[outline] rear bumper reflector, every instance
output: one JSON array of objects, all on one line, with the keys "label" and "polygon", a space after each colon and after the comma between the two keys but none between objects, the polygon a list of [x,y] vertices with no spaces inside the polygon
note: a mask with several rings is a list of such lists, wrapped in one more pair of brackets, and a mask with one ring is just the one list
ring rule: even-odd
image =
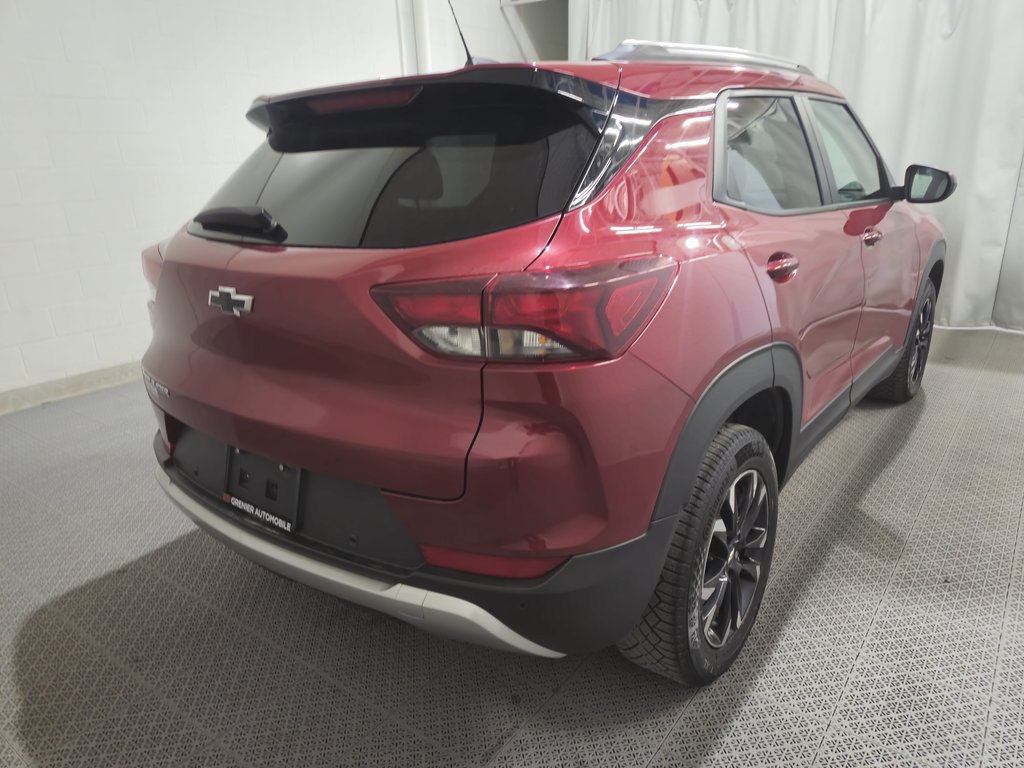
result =
[{"label": "rear bumper reflector", "polygon": [[427,563],[433,566],[476,574],[513,579],[524,579],[535,578],[545,575],[564,563],[569,558],[565,556],[557,557],[523,557],[493,556],[453,550],[427,545],[419,545]]}]

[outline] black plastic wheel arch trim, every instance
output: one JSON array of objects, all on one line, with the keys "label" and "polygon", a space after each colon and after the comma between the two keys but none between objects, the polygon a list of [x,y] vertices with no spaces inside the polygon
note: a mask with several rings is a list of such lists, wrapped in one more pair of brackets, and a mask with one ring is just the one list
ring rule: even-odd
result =
[{"label": "black plastic wheel arch trim", "polygon": [[[785,349],[785,345],[766,345],[745,354],[720,373],[700,396],[685,423],[669,461],[667,471],[654,510],[652,520],[675,519],[686,504],[692,491],[698,470],[709,445],[722,426],[740,405],[758,393],[776,387],[776,369],[774,361],[776,346]],[[790,390],[792,383],[786,382],[783,386],[790,398],[793,412],[799,415],[802,391],[799,387]],[[798,366],[795,380],[798,386],[801,381]]]},{"label": "black plastic wheel arch trim", "polygon": [[722,371],[700,396],[684,426],[668,464],[668,468],[652,516],[653,520],[674,519],[684,507],[692,491],[699,466],[713,438],[739,406],[758,393],[773,389],[782,390],[788,401],[786,433],[788,439],[780,448],[776,460],[779,467],[779,484],[780,490],[814,447],[873,387],[891,373],[899,359],[902,349],[884,353],[806,424],[802,426],[803,392],[803,371],[798,352],[789,344],[776,342],[748,352]]}]

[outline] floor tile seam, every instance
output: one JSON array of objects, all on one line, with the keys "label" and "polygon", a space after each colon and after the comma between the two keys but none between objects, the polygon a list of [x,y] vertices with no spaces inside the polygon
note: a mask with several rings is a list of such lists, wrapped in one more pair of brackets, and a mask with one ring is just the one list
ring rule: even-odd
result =
[{"label": "floor tile seam", "polygon": [[680,723],[692,706],[694,701],[699,693],[699,691],[695,691],[690,697],[671,724],[665,731],[664,735],[661,739],[650,757],[644,765],[644,768],[649,768],[653,765],[654,761],[662,751],[669,740],[676,731]]},{"label": "floor tile seam", "polygon": [[[527,726],[536,721],[537,717],[545,708],[553,700],[567,687],[586,662],[586,658],[578,664],[573,672],[535,706],[523,720],[507,736],[502,742],[497,745],[492,754],[483,764],[487,768],[494,765],[494,762],[503,749]],[[586,718],[600,725],[599,721],[594,720],[591,715],[587,714]]]},{"label": "floor tile seam", "polygon": [[1024,519],[1024,500],[1023,498],[1018,512],[1016,532],[1013,551],[1006,579],[1006,588],[1004,592],[1004,601],[1000,629],[1000,634],[996,659],[996,663],[992,671],[992,676],[990,692],[989,710],[982,742],[982,753],[977,764],[981,766],[984,762],[984,756],[988,746],[988,736],[997,700],[996,692],[1000,669],[999,662],[1003,655],[1005,645],[1010,595],[1012,585],[1013,565],[1016,561],[1021,545],[1022,519]]},{"label": "floor tile seam", "polygon": [[[830,725],[828,718],[810,713],[798,707],[783,701],[773,701],[773,705],[791,714],[806,720],[813,721],[821,726],[823,730],[822,740]],[[686,705],[671,728],[667,731],[666,736],[650,759],[645,765],[645,768],[650,768],[661,753],[669,738],[675,733],[678,726],[701,692],[700,688]],[[808,765],[812,765],[817,753],[817,748],[813,753]]]}]

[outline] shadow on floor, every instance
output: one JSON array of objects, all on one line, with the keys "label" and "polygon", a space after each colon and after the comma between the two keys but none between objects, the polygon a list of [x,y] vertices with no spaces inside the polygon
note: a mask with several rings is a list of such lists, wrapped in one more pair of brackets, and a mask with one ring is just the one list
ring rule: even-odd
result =
[{"label": "shadow on floor", "polygon": [[[39,763],[116,763],[203,764],[265,763],[371,765],[387,757],[395,765],[483,764],[489,760],[524,722],[542,709],[584,663],[600,670],[591,679],[623,679],[615,653],[558,661],[521,657],[433,638],[389,618],[349,605],[263,571],[198,533],[190,533],[112,572],[65,593],[34,612],[15,640],[14,678],[22,703],[14,724],[21,747]],[[880,451],[860,451],[858,462],[837,481],[845,512],[839,519],[817,514],[790,557],[804,557],[823,566],[831,550],[858,528],[882,525],[862,512],[858,504],[882,468],[899,453],[921,415],[926,402],[924,392],[889,425],[902,437],[884,442]],[[793,609],[820,574],[813,566],[791,589],[771,589],[773,620],[754,631],[762,635],[747,674],[729,676],[699,695],[714,696],[718,684],[745,692],[752,686]],[[653,720],[679,710],[692,694],[688,691],[668,692],[664,681],[637,670],[626,685],[658,692],[640,715]],[[855,537],[890,542],[873,556],[897,560],[902,542],[895,533],[880,531],[881,536]],[[583,692],[598,703],[615,694],[611,691]],[[728,712],[714,727],[722,735],[731,721]]]},{"label": "shadow on floor", "polygon": [[[896,564],[905,542],[896,529],[864,512],[862,501],[878,479],[879,474],[903,451],[925,409],[928,396],[923,389],[909,404],[895,405],[864,400],[855,410],[868,412],[895,411],[885,428],[892,438],[880,441],[877,447],[856,452],[857,458],[836,479],[831,498],[839,502],[838,508],[814,510],[804,518],[787,520],[789,524],[799,526],[801,531],[794,546],[783,552],[776,551],[764,603],[749,640],[732,671],[696,694],[699,698],[743,703],[760,683],[767,664],[778,663],[771,655],[787,631],[794,629],[793,617],[798,607],[814,595],[814,590],[825,584],[835,590],[836,583],[829,584],[830,555],[839,547],[850,547],[865,557]],[[709,752],[722,752],[719,748],[739,713],[740,707],[727,706],[714,709],[719,717],[702,725]],[[784,694],[777,679],[771,682],[773,702],[781,707],[794,706]],[[818,642],[826,654],[834,639],[823,632]],[[782,670],[783,677],[789,674],[798,681],[797,674],[814,674],[813,670]],[[827,721],[833,714],[830,710],[805,713]],[[780,515],[785,516],[787,494],[784,488],[781,499]],[[799,485],[800,471],[813,471],[806,465],[797,472],[793,485]],[[827,443],[815,450],[828,450]],[[835,705],[834,696],[827,704]]]},{"label": "shadow on floor", "polygon": [[[551,699],[582,662],[615,670],[626,663],[612,653],[555,661],[512,655],[433,637],[386,617],[348,604],[271,574],[240,558],[199,532],[193,532],[52,600],[31,615],[15,638],[13,673],[21,704],[12,726],[23,751],[38,764],[112,764],[467,765],[484,765],[516,730]],[[676,693],[668,683],[637,671],[636,683]],[[679,689],[679,702],[690,694]]]}]

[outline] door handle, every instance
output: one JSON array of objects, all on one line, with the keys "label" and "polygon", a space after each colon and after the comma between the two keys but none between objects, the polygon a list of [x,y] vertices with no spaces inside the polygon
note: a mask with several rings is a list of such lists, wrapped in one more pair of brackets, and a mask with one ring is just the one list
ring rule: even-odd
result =
[{"label": "door handle", "polygon": [[868,227],[864,232],[862,236],[862,240],[865,245],[870,247],[873,246],[883,239],[883,233],[872,227]]},{"label": "door handle", "polygon": [[768,259],[767,266],[767,271],[770,278],[775,281],[781,284],[789,281],[796,275],[799,265],[799,260],[787,252],[776,252]]}]

